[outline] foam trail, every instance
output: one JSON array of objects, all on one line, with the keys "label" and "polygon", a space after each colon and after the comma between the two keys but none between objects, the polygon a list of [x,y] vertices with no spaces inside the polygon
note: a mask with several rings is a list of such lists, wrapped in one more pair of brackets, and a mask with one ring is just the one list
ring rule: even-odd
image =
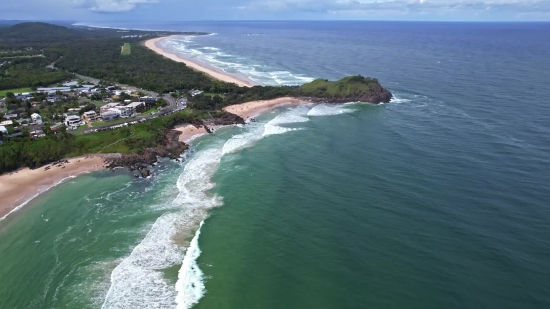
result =
[{"label": "foam trail", "polygon": [[205,287],[203,281],[203,273],[197,264],[197,260],[201,253],[201,251],[198,245],[198,241],[201,229],[204,221],[202,221],[194,237],[191,242],[186,254],[183,260],[181,269],[179,271],[178,276],[178,280],[176,284],[176,290],[178,294],[176,298],[177,309],[185,309],[190,308],[197,303],[203,296],[205,292]]},{"label": "foam trail", "polygon": [[307,114],[307,116],[325,116],[342,114],[344,113],[351,112],[351,110],[344,108],[344,104],[319,104],[312,108]]},{"label": "foam trail", "polygon": [[301,130],[301,128],[289,128],[280,125],[308,122],[309,118],[305,117],[310,109],[310,107],[306,106],[300,106],[284,112],[278,115],[273,119],[266,124],[262,136],[274,135],[281,134],[292,131]]}]

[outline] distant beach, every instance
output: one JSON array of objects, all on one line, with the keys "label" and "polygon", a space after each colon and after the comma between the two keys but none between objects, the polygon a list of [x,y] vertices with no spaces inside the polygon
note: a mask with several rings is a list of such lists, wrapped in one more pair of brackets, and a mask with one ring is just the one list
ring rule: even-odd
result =
[{"label": "distant beach", "polygon": [[222,109],[228,112],[238,115],[243,118],[247,119],[272,110],[277,107],[287,105],[295,105],[306,104],[311,103],[297,98],[291,97],[283,97],[270,100],[266,100],[254,101],[238,104],[228,106]]},{"label": "distant beach", "polygon": [[156,42],[174,36],[167,36],[148,40],[144,43],[146,47],[163,56],[177,62],[181,62],[194,69],[205,73],[210,76],[214,78],[222,81],[236,84],[242,87],[252,87],[253,85],[251,82],[239,79],[234,76],[209,68],[194,61],[187,59],[175,54],[166,51],[157,46]]}]

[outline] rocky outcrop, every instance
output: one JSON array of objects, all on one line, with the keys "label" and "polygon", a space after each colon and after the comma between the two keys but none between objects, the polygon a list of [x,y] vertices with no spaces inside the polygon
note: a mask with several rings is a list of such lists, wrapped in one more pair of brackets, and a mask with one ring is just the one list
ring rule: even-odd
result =
[{"label": "rocky outcrop", "polygon": [[166,135],[165,142],[162,146],[148,149],[140,154],[123,154],[119,156],[106,159],[107,168],[113,169],[117,167],[125,167],[132,171],[138,171],[137,176],[147,177],[151,174],[147,167],[157,162],[159,157],[169,158],[174,160],[178,160],[183,152],[189,148],[187,144],[178,141],[178,137],[182,133],[171,129]]},{"label": "rocky outcrop", "polygon": [[309,101],[315,103],[337,103],[360,102],[365,102],[375,104],[385,103],[389,103],[393,96],[391,92],[385,88],[379,85],[375,85],[371,91],[360,94],[347,96],[323,97],[305,97],[299,98],[305,101]]},{"label": "rocky outcrop", "polygon": [[204,122],[203,124],[212,125],[210,126],[217,125],[215,126],[224,125],[245,124],[245,120],[241,117],[235,114],[234,114],[227,112],[223,112],[223,114],[218,117],[209,120]]}]

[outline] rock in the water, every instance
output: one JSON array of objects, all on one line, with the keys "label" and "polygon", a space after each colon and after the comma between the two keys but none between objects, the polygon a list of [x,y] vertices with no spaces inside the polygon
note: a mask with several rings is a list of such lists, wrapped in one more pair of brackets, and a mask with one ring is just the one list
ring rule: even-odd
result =
[{"label": "rock in the water", "polygon": [[151,174],[151,173],[148,169],[144,168],[140,170],[141,176],[144,178],[146,178],[150,176]]}]

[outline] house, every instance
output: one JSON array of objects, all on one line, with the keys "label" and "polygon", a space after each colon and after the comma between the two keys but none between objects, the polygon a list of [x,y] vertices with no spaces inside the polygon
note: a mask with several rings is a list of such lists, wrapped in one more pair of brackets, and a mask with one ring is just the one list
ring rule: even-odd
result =
[{"label": "house", "polygon": [[61,123],[57,123],[53,125],[50,128],[51,131],[57,131],[64,125]]},{"label": "house", "polygon": [[53,96],[49,96],[45,99],[49,102],[52,103],[60,102],[61,101],[61,97],[58,95],[54,95]]},{"label": "house", "polygon": [[100,108],[100,114],[104,114],[102,113],[109,111],[110,109],[115,107],[121,105],[121,103],[109,103],[101,107]]},{"label": "house", "polygon": [[40,115],[36,113],[33,113],[31,116],[32,121],[37,124],[43,124],[43,121]]},{"label": "house", "polygon": [[28,96],[22,95],[18,95],[14,97],[18,100],[25,101],[25,102],[29,100],[31,98]]},{"label": "house", "polygon": [[105,121],[115,119],[119,117],[119,114],[113,111],[108,111],[101,113],[101,118]]},{"label": "house", "polygon": [[4,134],[8,134],[8,131],[5,126],[0,126],[0,133]]},{"label": "house", "polygon": [[46,136],[43,130],[41,129],[36,129],[34,130],[29,132],[31,137],[37,138]]},{"label": "house", "polygon": [[125,107],[131,108],[132,110],[132,114],[136,113],[137,112],[142,112],[145,107],[145,103],[143,102],[134,102],[129,104]]},{"label": "house", "polygon": [[79,126],[83,124],[83,123],[80,117],[75,115],[70,115],[66,117],[64,123],[67,127],[72,128],[78,127]]},{"label": "house", "polygon": [[85,120],[89,122],[98,121],[100,117],[95,111],[87,111],[89,112],[84,112],[83,117]]},{"label": "house", "polygon": [[18,116],[17,114],[13,114],[7,113],[9,114],[5,114],[3,117],[3,118],[8,119],[8,120],[17,118]]},{"label": "house", "polygon": [[129,107],[125,106],[117,106],[115,107],[110,109],[110,111],[117,113],[120,117],[124,118],[129,117],[133,114],[133,109]]},{"label": "house", "polygon": [[193,90],[189,92],[192,97],[197,96],[195,95],[199,95],[205,92],[198,90]]},{"label": "house", "polygon": [[1,127],[2,126],[6,126],[13,125],[13,121],[11,120],[7,120],[0,122]]},{"label": "house", "polygon": [[0,99],[0,107],[5,107],[6,103],[6,99],[4,98],[5,99]]},{"label": "house", "polygon": [[119,96],[124,93],[125,94],[130,95],[132,92],[129,90],[115,90],[113,93],[114,95]]}]

